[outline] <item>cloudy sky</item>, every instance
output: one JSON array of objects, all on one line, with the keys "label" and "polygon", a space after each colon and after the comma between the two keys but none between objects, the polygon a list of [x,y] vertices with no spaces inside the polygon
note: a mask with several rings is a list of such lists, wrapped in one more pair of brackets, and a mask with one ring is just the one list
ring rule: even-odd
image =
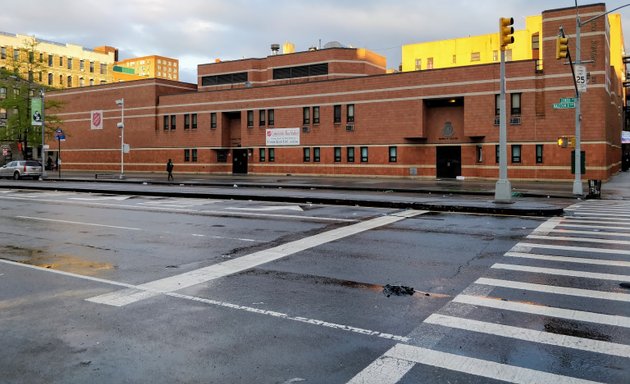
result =
[{"label": "cloudy sky", "polygon": [[[516,30],[524,28],[524,16],[540,14],[543,10],[575,6],[574,0],[314,0],[50,0],[0,0],[0,31],[31,35],[56,42],[77,44],[87,48],[105,45],[118,47],[121,59],[155,54],[180,59],[180,80],[196,82],[196,64],[212,62],[217,58],[227,60],[269,56],[271,43],[293,42],[298,51],[332,41],[338,41],[345,45],[368,48],[386,57],[389,68],[397,68],[401,59],[401,46],[405,44],[491,33],[498,29],[498,17],[514,17]],[[630,47],[630,6],[619,11],[623,16],[626,44]],[[608,11],[630,1],[605,1]],[[580,5],[604,1],[579,1]]]}]

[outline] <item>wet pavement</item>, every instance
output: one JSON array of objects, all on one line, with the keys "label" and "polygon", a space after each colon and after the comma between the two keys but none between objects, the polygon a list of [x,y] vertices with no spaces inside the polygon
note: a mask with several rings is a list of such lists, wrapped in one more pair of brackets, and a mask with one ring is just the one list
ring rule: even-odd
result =
[{"label": "wet pavement", "polygon": [[[175,174],[175,182],[168,181],[164,173],[127,173],[122,177],[116,173],[63,172],[60,178],[57,173],[49,173],[44,181],[0,181],[0,188],[26,187],[34,189],[43,189],[118,194],[135,194],[151,196],[165,196],[195,198],[209,198],[340,205],[350,205],[410,209],[425,209],[440,211],[537,216],[553,216],[562,214],[563,209],[579,200],[590,198],[588,182],[583,183],[583,196],[575,196],[572,191],[573,181],[512,181],[512,197],[510,202],[494,202],[495,180],[460,179],[363,178],[299,176],[219,175]],[[630,173],[621,172],[602,184],[600,198],[617,200],[630,199]]]}]

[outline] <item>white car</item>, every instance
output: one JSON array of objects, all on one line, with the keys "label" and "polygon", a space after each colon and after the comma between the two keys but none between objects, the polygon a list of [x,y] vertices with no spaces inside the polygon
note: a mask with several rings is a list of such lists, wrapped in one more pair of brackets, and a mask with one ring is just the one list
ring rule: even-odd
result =
[{"label": "white car", "polygon": [[12,161],[6,164],[0,168],[0,178],[12,178],[15,180],[28,177],[35,179],[39,178],[42,174],[42,167],[40,163],[36,161],[32,160],[18,160],[16,161]]}]

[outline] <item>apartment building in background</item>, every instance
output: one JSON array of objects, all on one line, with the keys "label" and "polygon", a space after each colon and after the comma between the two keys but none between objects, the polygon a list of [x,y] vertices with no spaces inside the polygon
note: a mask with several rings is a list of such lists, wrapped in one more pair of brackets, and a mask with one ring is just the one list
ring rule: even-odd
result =
[{"label": "apartment building in background", "polygon": [[176,59],[162,56],[152,55],[148,56],[139,57],[117,61],[113,69],[113,81],[116,82],[142,79],[155,78],[178,81],[179,79],[179,61]]}]

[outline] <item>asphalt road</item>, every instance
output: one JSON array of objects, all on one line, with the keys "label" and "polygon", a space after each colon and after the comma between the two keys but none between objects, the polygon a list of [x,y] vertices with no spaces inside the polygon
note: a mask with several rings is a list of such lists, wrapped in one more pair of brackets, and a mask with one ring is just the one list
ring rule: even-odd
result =
[{"label": "asphalt road", "polygon": [[0,190],[0,383],[279,383],[554,382],[628,382],[630,378],[630,324],[629,291],[618,284],[630,281],[628,234],[630,230],[629,206],[622,202],[591,201],[570,209],[566,218],[534,218],[459,214],[395,209],[121,195],[9,190]]}]

